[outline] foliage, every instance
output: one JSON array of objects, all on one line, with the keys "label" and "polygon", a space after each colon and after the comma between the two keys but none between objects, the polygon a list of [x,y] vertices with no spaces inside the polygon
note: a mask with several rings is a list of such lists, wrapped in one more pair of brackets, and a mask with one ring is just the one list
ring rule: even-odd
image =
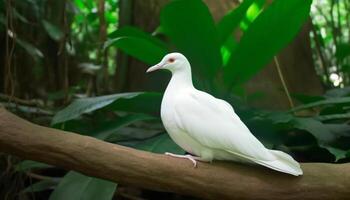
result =
[{"label": "foliage", "polygon": [[[235,90],[261,70],[280,51],[294,38],[309,16],[311,0],[276,0],[269,4],[264,0],[245,0],[236,8],[227,13],[216,24],[206,5],[200,0],[180,0],[172,1],[161,10],[159,27],[155,33],[149,34],[136,27],[125,26],[119,29],[114,28],[118,22],[117,0],[105,0],[106,10],[104,15],[107,25],[108,40],[100,39],[100,23],[96,1],[75,0],[67,3],[67,10],[71,19],[71,42],[65,41],[66,31],[64,27],[43,17],[45,9],[39,1],[26,0],[22,2],[16,1],[16,6],[12,8],[14,16],[21,24],[26,24],[33,20],[16,10],[28,6],[29,11],[35,13],[38,28],[49,38],[58,43],[62,42],[69,55],[75,58],[78,65],[95,79],[101,79],[101,65],[106,65],[110,76],[114,73],[115,61],[114,57],[117,49],[149,65],[157,63],[166,53],[176,51],[184,53],[191,63],[196,87],[228,101],[251,130],[267,147],[286,151],[301,161],[334,162],[348,162],[350,157],[350,128],[348,121],[350,114],[350,88],[328,90],[323,96],[312,96],[293,94],[294,99],[300,102],[300,106],[285,112],[270,111],[253,108],[247,105]],[[24,113],[45,113],[51,121],[52,127],[87,135],[109,142],[156,153],[171,152],[181,154],[186,153],[171,140],[161,123],[159,112],[162,93],[138,92],[120,93],[95,97],[86,91],[86,95],[78,96],[66,107],[57,111],[51,120],[51,112],[29,106],[12,106]],[[22,191],[33,192],[54,189],[49,199],[111,199],[117,187],[114,183],[90,177],[71,171],[62,177],[37,182]],[[326,55],[337,65],[337,73],[348,73],[344,70],[348,64],[349,52],[348,44],[336,43],[336,51]],[[42,53],[40,44],[33,44],[25,38],[16,37],[16,44],[33,57],[38,65],[47,57],[46,52]],[[38,170],[52,170],[57,168],[32,161],[24,161],[17,165],[17,170],[23,172]],[[322,50],[331,49],[332,30],[326,30],[327,35],[314,35],[322,40]],[[69,95],[85,91],[87,82],[78,82],[79,87],[69,89]],[[63,99],[68,93],[60,92],[49,94],[48,100]],[[6,25],[2,9],[0,20],[2,26]],[[336,1],[337,6],[344,7],[348,4]],[[317,34],[321,30],[316,23]],[[343,41],[339,33],[337,41]],[[341,24],[346,19],[341,17]],[[103,50],[107,53],[105,58]]]},{"label": "foliage", "polygon": [[350,61],[350,39],[349,35],[350,29],[350,2],[345,0],[315,0],[311,10],[313,25],[311,34],[314,53],[314,58],[317,62],[316,63],[319,74],[321,74],[325,84],[328,88],[339,87],[343,87],[349,85]]},{"label": "foliage", "polygon": [[70,172],[66,174],[50,197],[50,200],[59,200],[63,199],[70,200],[83,199],[90,200],[98,199],[105,200],[112,199],[116,188],[116,183],[96,178],[88,177],[79,173],[75,172]]},{"label": "foliage", "polygon": [[224,80],[230,84],[240,84],[248,80],[272,60],[273,56],[276,54],[294,38],[299,31],[301,27],[305,22],[308,16],[311,3],[311,0],[297,0],[293,1],[275,1],[253,21],[243,35],[237,47],[231,54],[232,55],[224,69]]}]

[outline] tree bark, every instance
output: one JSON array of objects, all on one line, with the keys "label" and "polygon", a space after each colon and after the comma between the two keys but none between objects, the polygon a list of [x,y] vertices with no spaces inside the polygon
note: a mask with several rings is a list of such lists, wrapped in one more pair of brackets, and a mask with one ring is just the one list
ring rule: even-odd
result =
[{"label": "tree bark", "polygon": [[[311,23],[307,22],[302,28],[300,32],[293,41],[276,56],[280,64],[281,70],[288,89],[291,94],[321,95],[324,91],[320,78],[317,74],[314,66],[314,62],[312,56],[312,52],[309,33],[310,33]],[[258,73],[258,74],[245,84],[245,87],[248,93],[263,92],[265,97],[253,103],[255,105],[259,107],[274,109],[284,109],[289,108],[289,104],[287,96],[282,86],[281,80],[277,72],[276,64],[272,62]]]},{"label": "tree bark", "polygon": [[350,164],[303,163],[302,168],[305,174],[301,177],[295,177],[257,166],[251,166],[225,162],[199,163],[197,168],[192,168],[192,163],[187,160],[169,157],[137,150],[101,141],[94,138],[36,125],[22,119],[0,108],[0,151],[22,157],[22,158],[34,160],[62,167],[68,170],[74,170],[87,175],[110,180],[123,184],[160,191],[166,191],[195,196],[207,199],[264,199],[268,200],[279,199],[347,199],[350,194]]},{"label": "tree bark", "polygon": [[[156,73],[158,74],[152,74],[152,78],[146,75],[145,71],[149,66],[134,58],[121,54],[117,60],[118,65],[116,73],[116,87],[119,91],[123,92],[128,91],[145,91],[149,90],[162,91],[167,84],[167,80],[164,76],[164,74]],[[142,30],[150,33],[154,31],[159,25],[159,17],[161,8],[169,2],[169,0],[154,0],[150,1],[126,0],[121,0],[119,6],[120,4],[119,20],[120,18],[120,27],[127,26],[136,26]]]}]

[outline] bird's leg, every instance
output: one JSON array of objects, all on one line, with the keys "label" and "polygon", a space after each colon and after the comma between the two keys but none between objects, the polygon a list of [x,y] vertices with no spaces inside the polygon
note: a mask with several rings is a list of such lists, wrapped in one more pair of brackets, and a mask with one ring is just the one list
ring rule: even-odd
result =
[{"label": "bird's leg", "polygon": [[200,157],[189,155],[190,154],[184,155],[180,155],[167,152],[164,154],[172,157],[180,158],[184,158],[189,160],[193,163],[193,167],[196,168],[197,164],[196,160],[201,161],[208,162],[207,160],[203,159]]}]

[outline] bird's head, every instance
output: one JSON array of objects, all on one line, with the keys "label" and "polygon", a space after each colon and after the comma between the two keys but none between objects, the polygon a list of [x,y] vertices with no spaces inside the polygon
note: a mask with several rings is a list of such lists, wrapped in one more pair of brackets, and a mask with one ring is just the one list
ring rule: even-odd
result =
[{"label": "bird's head", "polygon": [[146,73],[151,72],[160,69],[166,69],[174,73],[174,72],[182,70],[186,68],[189,68],[189,63],[185,56],[180,53],[170,53],[166,55],[165,55],[161,61],[157,64],[147,69]]}]

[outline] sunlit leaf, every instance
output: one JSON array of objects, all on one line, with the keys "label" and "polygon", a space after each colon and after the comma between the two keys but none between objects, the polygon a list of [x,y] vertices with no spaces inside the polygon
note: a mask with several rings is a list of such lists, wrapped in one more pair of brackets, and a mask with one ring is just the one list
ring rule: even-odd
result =
[{"label": "sunlit leaf", "polygon": [[245,17],[247,10],[249,7],[254,1],[255,0],[245,0],[236,8],[229,12],[219,21],[217,25],[217,29],[219,34],[220,42],[222,44],[226,41],[228,37],[232,35],[233,31],[237,28],[241,20]]},{"label": "sunlit leaf", "polygon": [[291,1],[281,0],[274,0],[268,8],[259,15],[252,23],[244,34],[238,46],[231,57],[231,58],[224,70],[224,79],[226,84],[230,87],[236,84],[241,84],[248,80],[264,67],[267,63],[271,61],[274,55],[289,43],[294,38],[309,15],[310,5],[313,0],[295,0]]},{"label": "sunlit leaf", "polygon": [[232,53],[237,47],[238,42],[236,41],[235,40],[233,37],[229,37],[226,41],[222,46],[221,48],[221,52],[223,63],[223,65],[226,65],[230,59],[232,55]]}]

